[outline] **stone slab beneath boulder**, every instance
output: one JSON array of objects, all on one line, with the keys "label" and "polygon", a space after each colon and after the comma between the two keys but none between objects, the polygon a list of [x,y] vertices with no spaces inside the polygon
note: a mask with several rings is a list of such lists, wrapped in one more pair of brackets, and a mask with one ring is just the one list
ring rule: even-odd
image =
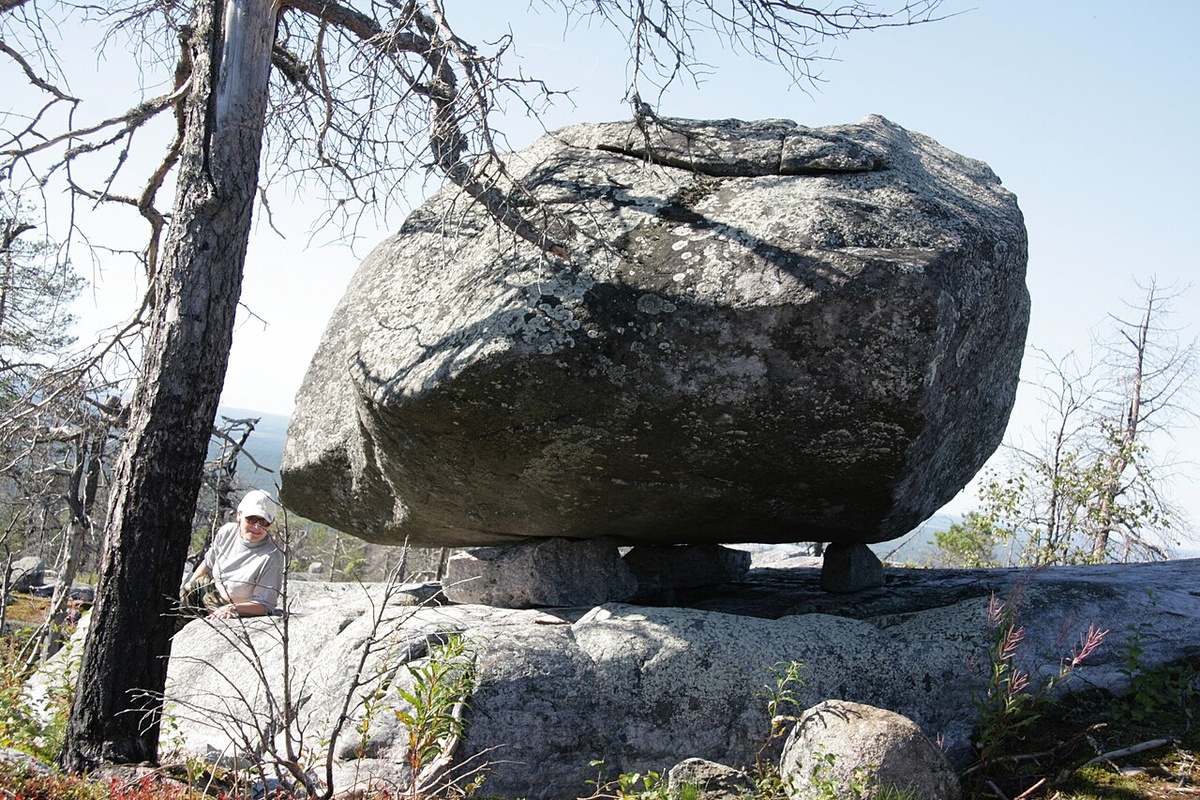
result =
[{"label": "stone slab beneath boulder", "polygon": [[821,581],[821,588],[829,592],[844,594],[881,587],[884,583],[884,567],[880,560],[870,548],[862,544],[844,544],[835,542],[827,546],[824,551]]}]

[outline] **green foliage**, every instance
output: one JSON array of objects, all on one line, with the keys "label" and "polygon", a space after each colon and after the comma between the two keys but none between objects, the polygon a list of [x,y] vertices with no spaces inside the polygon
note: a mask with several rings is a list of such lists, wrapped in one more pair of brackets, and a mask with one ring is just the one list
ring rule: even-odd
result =
[{"label": "green foliage", "polygon": [[777,662],[768,669],[775,678],[775,683],[763,687],[756,695],[765,698],[771,727],[767,744],[783,734],[788,723],[795,720],[804,707],[799,693],[806,685],[803,674],[806,669],[805,664],[795,661],[790,662]]},{"label": "green foliage", "polygon": [[993,762],[1010,752],[1024,738],[1026,733],[1040,718],[1047,699],[1057,686],[1065,680],[1101,645],[1107,633],[1092,626],[1068,655],[1060,660],[1057,671],[1035,683],[1029,671],[1021,666],[1018,659],[1020,647],[1025,637],[1025,629],[1019,620],[1019,606],[1025,583],[1020,581],[1005,600],[992,595],[986,615],[990,638],[985,661],[981,666],[984,671],[984,689],[974,697],[978,721],[976,745],[979,769],[986,773]]},{"label": "green foliage", "polygon": [[1122,712],[1132,721],[1143,725],[1157,727],[1173,723],[1180,730],[1191,730],[1196,723],[1193,710],[1200,698],[1200,672],[1192,664],[1180,663],[1165,666],[1157,669],[1137,672],[1132,676],[1131,690],[1123,700]]},{"label": "green foliage", "polygon": [[[1025,465],[1009,463],[1007,475],[994,468],[987,471],[979,489],[980,507],[946,530],[935,534],[935,551],[930,561],[937,566],[972,568],[1090,563],[1093,559],[1091,549],[1099,519],[1100,498],[1108,480],[1099,456],[1086,460],[1081,452],[1061,450],[1051,459],[1040,459]],[[1118,511],[1129,524],[1139,528],[1150,517],[1122,506]]]},{"label": "green foliage", "polygon": [[1122,649],[1122,672],[1129,678],[1129,691],[1116,703],[1115,714],[1135,725],[1162,732],[1163,728],[1172,728],[1179,732],[1192,730],[1196,723],[1192,712],[1200,703],[1200,672],[1193,663],[1186,661],[1166,665],[1153,669],[1145,669],[1142,664],[1144,636],[1150,631],[1150,624],[1145,622],[1132,627]]},{"label": "green foliage", "polygon": [[935,551],[934,564],[967,568],[980,568],[1001,566],[994,553],[998,545],[1011,539],[1012,531],[999,528],[992,517],[976,511],[968,513],[962,522],[952,524],[948,530],[936,532],[934,536]]},{"label": "green foliage", "polygon": [[979,759],[983,763],[989,762],[1014,739],[1020,737],[1024,729],[1037,721],[1035,697],[1029,691],[1031,676],[1017,665],[1018,648],[1024,638],[1024,627],[1018,626],[1014,604],[1000,601],[993,595],[988,613],[988,621],[991,635],[985,668],[986,688],[974,699],[980,722],[978,736]]},{"label": "green foliage", "polygon": [[[589,765],[598,769],[597,779],[587,782],[596,788],[587,800],[673,800],[668,791],[668,783],[659,772],[649,770],[643,773],[635,772],[623,773],[613,780],[605,779],[605,763],[601,760],[589,761]],[[681,800],[686,796],[698,800],[699,793],[695,786],[685,786],[685,792],[680,793]]]},{"label": "green foliage", "polygon": [[764,760],[760,755],[753,769],[754,792],[753,797],[757,800],[783,800],[789,796],[788,783],[783,777],[775,760]]},{"label": "green foliage", "polygon": [[1033,566],[1168,558],[1168,541],[1176,532],[1164,485],[1173,470],[1155,460],[1152,447],[1159,432],[1169,432],[1171,418],[1195,414],[1188,404],[1195,382],[1197,358],[1196,342],[1181,343],[1163,319],[1179,293],[1159,290],[1151,280],[1134,321],[1112,317],[1112,329],[1092,357],[1097,366],[1080,369],[1072,353],[1057,361],[1043,355],[1039,381],[1047,410],[1044,429],[1030,448],[1009,441],[1006,458],[988,472],[979,490],[980,510],[939,539],[937,560],[951,566],[992,566],[995,546],[1009,545],[1009,563]]},{"label": "green foliage", "polygon": [[368,579],[369,564],[367,543],[357,538],[348,536],[323,524],[297,517],[291,517],[289,555],[293,570],[305,571],[310,563],[319,562],[325,566],[324,575],[331,581],[358,581]]},{"label": "green foliage", "polygon": [[423,771],[437,759],[448,742],[462,734],[464,726],[462,715],[455,712],[456,707],[465,702],[474,690],[475,668],[473,659],[468,656],[462,636],[452,635],[443,643],[431,645],[428,658],[421,664],[410,664],[405,667],[412,679],[411,689],[398,687],[397,692],[408,706],[394,711],[407,730],[408,749],[407,758],[412,778],[411,788],[414,795],[423,788],[420,784]]},{"label": "green foliage", "polygon": [[[64,735],[72,691],[65,675],[49,684],[46,700],[49,719],[44,718],[31,706],[25,694],[26,683],[33,671],[16,637],[7,636],[0,639],[0,661],[9,666],[0,672],[0,746],[12,748],[26,753],[42,761],[51,762],[56,756]],[[71,655],[64,652],[60,657],[66,659]]]},{"label": "green foliage", "polygon": [[371,735],[371,729],[387,694],[387,684],[381,680],[373,690],[362,698],[361,711],[355,725],[355,732],[358,737],[358,743],[356,747],[356,757],[361,759],[366,757]]},{"label": "green foliage", "polygon": [[74,319],[66,310],[82,291],[84,280],[74,272],[69,263],[58,258],[58,249],[50,240],[30,238],[37,227],[26,220],[32,216],[31,210],[6,191],[0,201],[0,384],[9,392],[12,376],[25,372],[15,362],[34,360],[39,356],[54,355],[75,341],[69,332]]},{"label": "green foliage", "polygon": [[367,559],[365,556],[365,544],[359,546],[359,554],[345,558],[339,568],[335,567],[335,572],[339,574],[342,580],[351,581],[362,581],[367,565]]}]

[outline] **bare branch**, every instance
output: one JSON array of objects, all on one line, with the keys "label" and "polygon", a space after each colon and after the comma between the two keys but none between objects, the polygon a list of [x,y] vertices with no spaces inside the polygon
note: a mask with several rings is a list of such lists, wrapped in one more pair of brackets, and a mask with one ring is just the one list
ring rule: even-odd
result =
[{"label": "bare branch", "polygon": [[819,83],[818,64],[825,59],[819,48],[828,40],[842,38],[856,32],[923,24],[951,16],[937,14],[942,0],[914,0],[897,4],[862,2],[820,5],[782,0],[695,0],[686,3],[669,0],[622,0],[595,4],[578,0],[542,0],[546,6],[559,8],[566,17],[598,18],[625,35],[630,56],[629,77],[626,96],[636,115],[654,108],[643,100],[645,84],[654,87],[659,98],[682,78],[699,83],[710,69],[701,59],[697,42],[709,31],[724,39],[730,49],[782,66],[798,85]]},{"label": "bare branch", "polygon": [[12,158],[24,158],[37,153],[51,149],[68,141],[81,139],[116,126],[121,126],[117,131],[99,142],[73,147],[66,151],[63,162],[67,162],[79,155],[100,150],[119,140],[147,122],[162,111],[180,101],[187,93],[187,83],[169,93],[142,103],[122,114],[82,128],[69,130],[34,145],[0,151],[0,155]]},{"label": "bare branch", "polygon": [[[401,108],[413,97],[423,98],[428,105],[428,150],[435,166],[489,212],[502,226],[554,256],[567,257],[567,248],[519,211],[519,205],[497,182],[505,173],[490,126],[495,86],[504,85],[494,66],[502,52],[485,58],[453,32],[437,0],[427,0],[424,11],[403,3],[386,25],[344,5],[313,0],[287,0],[284,8],[311,16],[317,28],[305,35],[298,21],[288,29],[295,43],[304,35],[310,40],[309,69],[302,69],[294,52],[286,76],[291,87],[302,90],[316,105],[312,121],[317,160],[356,194],[361,176],[369,181],[374,176],[352,171],[358,155],[332,143],[333,136],[360,149],[364,143],[374,144],[359,125],[359,117],[348,114],[344,84],[336,86],[330,74],[330,64],[374,53],[365,63],[365,72],[359,81],[383,88],[383,94],[373,93],[369,104],[385,143],[393,138],[389,130],[394,118],[383,107]],[[355,49],[339,60],[328,32],[334,28],[356,39]],[[392,71],[398,82],[378,81],[381,71]],[[478,152],[471,153],[472,135],[478,142]],[[411,67],[404,63],[407,56],[417,60]],[[397,82],[407,88],[399,90],[388,84]],[[387,159],[381,158],[370,164],[372,169]]]}]

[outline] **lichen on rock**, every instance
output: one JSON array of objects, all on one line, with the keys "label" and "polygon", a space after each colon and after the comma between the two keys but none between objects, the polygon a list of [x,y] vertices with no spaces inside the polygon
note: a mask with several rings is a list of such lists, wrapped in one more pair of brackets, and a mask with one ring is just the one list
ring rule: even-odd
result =
[{"label": "lichen on rock", "polygon": [[453,187],[435,195],[364,261],[330,323],[297,399],[283,466],[283,499],[298,512],[369,540],[427,546],[501,544],[529,537],[614,538],[627,544],[815,541],[865,543],[901,536],[957,493],[998,445],[1013,404],[1028,317],[1025,229],[1017,203],[989,168],[877,116],[856,124],[810,129],[782,119],[756,122],[661,120],[644,133],[630,122],[575,126],[548,135],[507,160],[510,173],[565,235],[571,258],[560,260],[502,233]]}]

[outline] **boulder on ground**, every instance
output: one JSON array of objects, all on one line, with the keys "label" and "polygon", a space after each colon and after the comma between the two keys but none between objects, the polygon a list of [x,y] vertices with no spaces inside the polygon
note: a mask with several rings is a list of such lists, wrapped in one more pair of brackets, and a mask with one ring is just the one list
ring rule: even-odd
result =
[{"label": "boulder on ground", "polygon": [[792,800],[823,800],[830,797],[850,797],[901,796],[921,800],[960,800],[961,788],[957,774],[943,753],[927,739],[917,725],[902,715],[864,704],[828,699],[804,711],[784,747],[780,773]]},{"label": "boulder on ground", "polygon": [[43,560],[34,556],[28,556],[17,559],[11,563],[8,587],[10,591],[21,592],[29,592],[44,583],[45,565]]},{"label": "boulder on ground", "polygon": [[632,123],[577,125],[549,135],[506,160],[509,173],[524,184],[520,207],[565,244],[570,257],[558,258],[495,228],[479,207],[453,187],[439,192],[364,261],[336,310],[297,396],[282,467],[282,498],[297,512],[374,542],[438,547],[507,544],[531,537],[618,538],[624,545],[819,541],[869,544],[903,535],[958,493],[1000,442],[1015,395],[1028,317],[1025,228],[1016,201],[987,166],[874,115],[859,123],[813,129],[783,120],[733,121],[658,120],[644,132]]}]

